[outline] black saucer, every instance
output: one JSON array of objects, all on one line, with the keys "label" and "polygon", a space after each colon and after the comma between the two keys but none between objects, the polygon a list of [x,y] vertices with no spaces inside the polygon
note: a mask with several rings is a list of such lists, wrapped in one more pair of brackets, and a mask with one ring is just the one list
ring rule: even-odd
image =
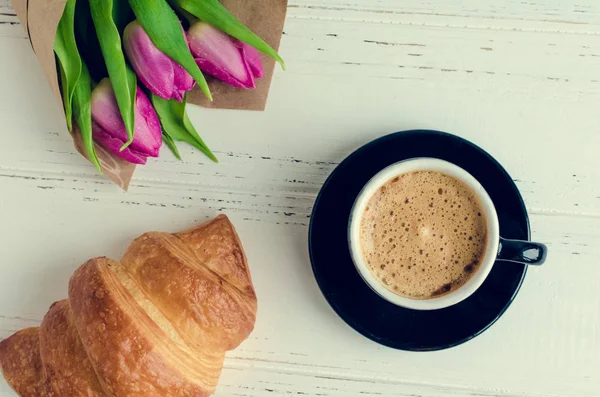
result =
[{"label": "black saucer", "polygon": [[350,256],[347,239],[348,218],[354,201],[364,184],[381,169],[400,160],[418,157],[432,157],[449,161],[468,171],[484,186],[495,204],[499,218],[501,235],[506,238],[529,240],[530,232],[527,213],[521,196],[512,179],[499,163],[481,148],[461,138],[445,133],[434,131],[416,130],[391,134],[370,142],[347,157],[332,173],[323,186],[313,209],[309,231],[309,248],[313,271],[319,286],[328,302],[340,317],[353,328],[365,336],[381,344],[402,350],[423,351],[439,350],[455,346],[474,338],[488,328],[503,314],[515,297],[525,277],[527,266],[506,262],[496,263],[483,285],[465,301],[444,309],[429,311],[418,311],[402,308],[386,301],[371,290],[362,279],[355,268]]}]

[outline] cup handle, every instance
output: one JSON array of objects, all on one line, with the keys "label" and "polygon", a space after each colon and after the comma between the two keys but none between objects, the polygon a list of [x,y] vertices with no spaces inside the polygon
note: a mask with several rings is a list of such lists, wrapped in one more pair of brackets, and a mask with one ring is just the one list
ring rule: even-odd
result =
[{"label": "cup handle", "polygon": [[547,255],[547,248],[544,244],[527,241],[515,240],[500,238],[498,254],[497,259],[499,260],[519,263],[529,265],[534,265],[538,266],[543,264],[545,262]]}]

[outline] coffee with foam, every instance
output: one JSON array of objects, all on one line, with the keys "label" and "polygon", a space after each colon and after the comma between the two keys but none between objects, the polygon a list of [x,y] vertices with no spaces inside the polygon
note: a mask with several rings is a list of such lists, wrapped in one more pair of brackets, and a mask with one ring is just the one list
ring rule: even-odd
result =
[{"label": "coffee with foam", "polygon": [[360,245],[363,258],[373,276],[386,288],[395,294],[413,299],[430,299],[449,293],[463,286],[478,269],[485,254],[487,243],[487,222],[481,205],[472,189],[452,176],[436,171],[415,171],[399,175],[391,179],[378,189],[369,200],[360,220]]}]

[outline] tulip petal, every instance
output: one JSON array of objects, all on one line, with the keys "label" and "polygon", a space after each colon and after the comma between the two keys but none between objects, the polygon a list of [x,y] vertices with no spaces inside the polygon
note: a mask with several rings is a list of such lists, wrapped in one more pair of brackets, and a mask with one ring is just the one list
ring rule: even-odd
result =
[{"label": "tulip petal", "polygon": [[115,155],[131,163],[138,164],[146,164],[147,156],[133,149],[131,145],[123,150],[120,149],[123,143],[123,141],[112,136],[97,123],[93,122],[92,125],[92,132],[94,140]]},{"label": "tulip petal", "polygon": [[[135,138],[129,147],[133,150],[148,156],[157,157],[162,143],[162,134],[159,120],[149,100],[138,86],[136,93],[136,99],[134,112],[135,122]],[[121,141],[121,146],[127,139],[127,133],[121,117],[118,110],[118,107],[112,86],[109,79],[105,77],[92,92],[92,117],[94,122],[113,138]]]},{"label": "tulip petal", "polygon": [[264,73],[262,61],[259,54],[258,50],[250,45],[240,41],[236,39],[237,41],[236,45],[240,46],[242,53],[242,55],[246,60],[254,77],[256,78],[260,78],[264,77]]},{"label": "tulip petal", "polygon": [[211,26],[205,23],[198,22],[193,24],[188,33],[190,49],[200,69],[222,81],[230,85],[241,88],[255,88],[255,83],[254,78],[249,66],[244,57],[240,48],[236,46],[232,38]]},{"label": "tulip petal", "polygon": [[204,72],[220,80],[225,83],[234,87],[248,89],[255,88],[255,83],[252,75],[248,68],[249,75],[242,81],[232,76],[228,71],[228,70],[203,58],[195,58],[196,62],[200,69]]},{"label": "tulip petal", "polygon": [[190,91],[195,85],[196,83],[192,76],[180,65],[173,61],[174,77],[174,88],[172,98],[176,99],[177,101],[182,102],[186,92]]},{"label": "tulip petal", "polygon": [[139,23],[133,20],[125,29],[123,35],[123,41],[124,49],[131,64],[143,84],[153,93],[165,99],[171,99],[174,89],[174,81],[175,73],[173,69],[173,61],[166,55],[155,47],[150,38]]},{"label": "tulip petal", "polygon": [[92,92],[91,99],[92,116],[93,120],[101,126],[104,130],[111,131],[112,135],[124,141],[128,140],[126,131],[123,133],[124,125],[119,110],[111,83],[109,79],[105,78],[96,86]]},{"label": "tulip petal", "polygon": [[138,89],[136,97],[135,115],[136,121],[136,129],[135,127],[136,141],[140,145],[142,152],[147,154],[152,157],[158,157],[160,148],[162,144],[162,131],[160,122],[156,113],[150,101],[142,91]]}]

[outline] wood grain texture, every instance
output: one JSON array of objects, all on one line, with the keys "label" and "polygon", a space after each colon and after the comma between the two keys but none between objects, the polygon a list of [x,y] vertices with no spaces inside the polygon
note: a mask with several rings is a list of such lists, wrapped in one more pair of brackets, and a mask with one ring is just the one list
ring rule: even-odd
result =
[{"label": "wood grain texture", "polygon": [[[63,299],[70,273],[90,256],[120,256],[131,238],[149,230],[173,231],[192,226],[222,211],[230,215],[244,243],[260,304],[255,332],[237,350],[229,353],[216,396],[377,396],[594,397],[600,395],[600,297],[597,293],[600,247],[600,116],[600,3],[593,1],[515,0],[495,1],[290,0],[281,51],[289,70],[276,71],[266,113],[191,109],[191,119],[221,161],[216,165],[182,145],[183,163],[167,153],[139,170],[127,195],[96,174],[74,149],[44,77],[7,1],[0,0],[0,86],[4,88],[0,101],[3,143],[0,147],[0,255],[0,339],[24,327],[38,325],[50,302]],[[545,267],[531,270],[516,301],[497,324],[469,343],[447,351],[432,353],[405,353],[381,347],[355,333],[334,314],[319,292],[308,263],[306,230],[315,196],[329,173],[350,151],[385,133],[413,128],[431,128],[452,132],[475,142],[496,157],[514,177],[530,211],[533,237],[548,244],[551,254]],[[0,396],[14,396],[2,382]]]}]

